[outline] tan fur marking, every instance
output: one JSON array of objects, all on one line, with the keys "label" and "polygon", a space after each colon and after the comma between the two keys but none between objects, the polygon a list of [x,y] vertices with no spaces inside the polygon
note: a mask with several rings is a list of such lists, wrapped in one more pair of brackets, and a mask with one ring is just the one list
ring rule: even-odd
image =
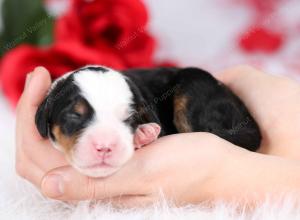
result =
[{"label": "tan fur marking", "polygon": [[79,102],[76,103],[74,107],[75,112],[80,114],[83,115],[87,113],[87,107],[84,103],[79,101]]},{"label": "tan fur marking", "polygon": [[74,135],[70,137],[64,135],[61,131],[60,127],[58,125],[54,125],[52,131],[53,135],[54,134],[56,141],[63,149],[62,150],[67,154],[72,152],[69,151],[71,151],[73,147],[76,143],[78,138],[77,135]]},{"label": "tan fur marking", "polygon": [[188,98],[186,96],[182,95],[180,96],[175,96],[174,99],[174,122],[175,126],[180,133],[183,133],[192,132],[191,126],[190,125],[187,119],[186,115]]}]

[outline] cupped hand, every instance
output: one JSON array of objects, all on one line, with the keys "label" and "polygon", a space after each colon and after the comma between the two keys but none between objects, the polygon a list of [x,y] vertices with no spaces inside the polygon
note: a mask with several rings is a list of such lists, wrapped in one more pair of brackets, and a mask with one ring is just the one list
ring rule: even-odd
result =
[{"label": "cupped hand", "polygon": [[214,184],[219,175],[224,174],[222,171],[223,165],[234,159],[233,155],[247,153],[247,151],[240,149],[228,142],[209,133],[187,133],[167,136],[161,138],[147,146],[136,151],[134,157],[114,175],[104,178],[100,178],[94,179],[80,174],[71,167],[68,166],[51,171],[44,179],[41,187],[43,192],[48,196],[55,199],[66,201],[97,200],[110,201],[115,205],[128,207],[148,205],[162,198],[171,199],[176,204],[181,205],[185,203],[198,203],[212,198],[212,191],[210,187]]},{"label": "cupped hand", "polygon": [[67,163],[61,154],[51,146],[51,143],[41,137],[36,128],[35,121],[35,116],[38,106],[43,100],[51,84],[50,75],[46,69],[38,67],[30,74],[28,74],[24,91],[17,106],[16,135],[16,167],[17,173],[37,186],[40,187],[41,181],[45,173],[52,169],[62,166],[67,165]]},{"label": "cupped hand", "polygon": [[[39,67],[30,74],[27,80],[26,87],[17,107],[17,121],[16,132],[17,146],[16,165],[17,173],[37,186],[46,196],[65,201],[75,201],[91,199],[100,200],[110,199],[115,203],[124,204],[128,206],[136,204],[146,204],[156,200],[160,196],[160,192],[164,192],[168,198],[174,198],[178,203],[202,201],[209,196],[205,193],[201,193],[200,189],[209,188],[208,180],[212,180],[214,175],[227,157],[231,144],[213,135],[205,133],[182,134],[165,137],[137,151],[131,161],[126,164],[121,170],[111,177],[95,179],[82,175],[68,165],[62,154],[52,147],[50,141],[42,138],[37,131],[35,123],[35,114],[39,105],[44,98],[51,84],[50,76],[47,70]],[[196,194],[195,189],[199,190]]]},{"label": "cupped hand", "polygon": [[[227,175],[234,173],[238,176],[236,167],[245,165],[240,158],[252,158],[249,152],[233,145],[226,141],[211,134],[203,133],[180,134],[164,137],[137,151],[132,159],[120,170],[110,177],[94,179],[80,174],[67,164],[61,154],[54,149],[48,141],[41,138],[35,128],[34,117],[37,107],[45,95],[50,84],[49,75],[45,69],[36,69],[22,96],[17,113],[17,170],[19,174],[35,184],[47,197],[65,201],[75,201],[92,199],[99,200],[110,200],[115,203],[127,206],[131,206],[147,204],[157,200],[162,192],[167,199],[173,199],[177,204],[190,203],[195,203],[212,198],[216,188],[221,186]],[[262,152],[291,156],[297,150],[296,145],[298,128],[299,106],[295,101],[299,95],[299,85],[288,79],[267,75],[248,67],[239,67],[226,71],[219,78],[232,89],[246,104],[257,121],[263,134]],[[251,166],[245,166],[250,169],[249,176],[254,163],[250,161]],[[232,186],[221,191],[226,193]],[[274,183],[274,179],[270,179],[270,183]],[[244,184],[250,184],[248,179]],[[240,185],[236,181],[233,185]],[[278,164],[277,159],[273,164]],[[259,162],[265,161],[260,158]],[[238,182],[242,181],[237,177]],[[283,174],[287,172],[283,170]],[[267,185],[267,189],[271,188]]]},{"label": "cupped hand", "polygon": [[266,154],[270,154],[295,159],[300,159],[300,91],[300,84],[286,77],[266,74],[249,66],[240,66],[228,70],[219,75],[219,79],[225,83],[236,94],[242,99],[258,123],[263,136],[263,140],[259,152]]}]

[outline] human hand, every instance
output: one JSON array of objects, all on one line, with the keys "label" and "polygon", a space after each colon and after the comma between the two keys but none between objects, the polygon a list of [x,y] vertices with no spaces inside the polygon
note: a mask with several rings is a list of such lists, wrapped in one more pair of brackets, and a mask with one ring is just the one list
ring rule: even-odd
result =
[{"label": "human hand", "polygon": [[[147,146],[136,151],[132,159],[114,175],[104,178],[92,178],[82,175],[75,170],[68,166],[62,168],[54,169],[45,176],[41,186],[42,192],[47,196],[51,198],[66,201],[96,200],[109,201],[118,206],[124,207],[131,207],[147,205],[159,200],[163,192],[164,198],[171,199],[177,204],[180,205],[187,203],[198,203],[202,201],[212,199],[214,186],[227,174],[222,171],[225,164],[229,164],[248,152],[212,134],[206,133],[186,133],[167,136],[161,138]],[[53,177],[56,178],[54,183]]]},{"label": "human hand", "polygon": [[286,158],[300,159],[300,104],[300,84],[286,77],[269,75],[248,66],[241,66],[224,71],[218,78],[225,83],[236,94],[242,99],[258,123],[263,137],[261,146],[259,151],[262,153],[288,157]]},{"label": "human hand", "polygon": [[[226,148],[232,148],[229,143],[211,134],[200,133],[175,135],[162,138],[144,148],[136,151],[134,158],[116,174],[106,179],[94,179],[82,175],[68,165],[62,154],[52,147],[50,142],[39,135],[34,121],[37,108],[44,98],[51,83],[49,73],[43,68],[37,68],[31,75],[17,108],[17,121],[16,134],[17,144],[16,167],[18,173],[41,189],[44,194],[52,198],[68,201],[75,200],[95,199],[99,200],[111,198],[113,202],[126,205],[145,204],[156,200],[160,195],[160,189],[170,198],[176,199],[178,203],[200,201],[209,196],[199,190],[210,187],[208,181],[213,176],[227,157]],[[135,144],[140,145],[148,144],[156,139],[160,131],[160,127],[155,124],[150,124],[139,127],[135,136]],[[194,169],[200,168],[196,175]],[[61,178],[62,182],[56,182]],[[201,184],[201,188],[196,187]],[[196,194],[195,189],[199,189]]]},{"label": "human hand", "polygon": [[40,187],[41,181],[45,173],[55,168],[67,165],[67,163],[61,153],[54,149],[49,141],[42,138],[36,129],[35,120],[35,115],[38,107],[43,100],[51,83],[50,75],[46,69],[38,67],[27,77],[26,85],[17,107],[16,134],[16,169],[18,174],[33,183],[35,186]]},{"label": "human hand", "polygon": [[[147,147],[137,151],[131,161],[127,164],[118,172],[114,175],[104,179],[93,179],[82,175],[77,172],[70,166],[66,166],[48,171],[52,168],[63,165],[60,160],[53,166],[46,167],[46,169],[40,169],[38,181],[31,181],[36,183],[40,183],[42,173],[49,171],[43,179],[41,185],[37,184],[45,195],[52,198],[66,201],[75,200],[75,201],[88,199],[105,200],[110,199],[115,203],[131,206],[147,204],[156,201],[162,191],[167,198],[174,199],[177,204],[188,203],[195,203],[212,198],[216,196],[217,188],[223,187],[218,195],[232,193],[240,190],[244,190],[245,187],[239,178],[236,167],[237,164],[241,167],[245,165],[243,160],[248,154],[252,154],[229,143],[211,134],[203,133],[195,133],[191,134],[181,134],[164,137],[153,143]],[[232,172],[242,187],[242,189],[227,191],[238,182],[233,182],[226,187],[226,177]],[[246,167],[249,169],[249,178],[245,182],[250,188],[257,185],[248,183],[257,178],[251,178],[251,172],[255,163],[251,160]],[[225,73],[227,77],[223,76],[223,81],[227,84],[235,75],[230,71]],[[281,178],[283,174],[287,173],[286,170],[292,170],[293,166],[280,173]],[[44,155],[39,160],[43,160],[49,155]],[[271,189],[269,184],[265,184],[267,189]],[[20,131],[27,130],[25,125]],[[274,184],[274,179],[271,178],[270,183]],[[277,165],[279,161],[275,161],[273,164]],[[269,133],[263,135],[268,138]],[[259,159],[258,162],[264,162],[264,160]],[[294,172],[289,176],[296,176]],[[261,170],[261,164],[259,174],[263,173]],[[32,125],[35,121],[32,117]],[[286,181],[282,185],[287,186]],[[258,122],[263,121],[256,118]],[[255,118],[258,115],[253,113]],[[278,173],[278,166],[275,171]],[[263,126],[264,133],[266,127]],[[236,93],[238,91],[232,88]],[[23,172],[26,173],[25,167]],[[245,105],[249,105],[248,101]],[[163,156],[163,160],[159,159]],[[266,168],[270,172],[270,168]],[[253,112],[254,109],[249,109]],[[243,176],[244,170],[241,175]]]}]

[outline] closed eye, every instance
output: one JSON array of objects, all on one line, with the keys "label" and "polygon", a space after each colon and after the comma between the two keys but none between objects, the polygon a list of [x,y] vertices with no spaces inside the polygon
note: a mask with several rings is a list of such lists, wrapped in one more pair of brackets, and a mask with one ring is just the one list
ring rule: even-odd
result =
[{"label": "closed eye", "polygon": [[134,110],[133,109],[130,113],[129,111],[129,115],[122,121],[126,122],[129,122],[135,120],[138,116],[138,112]]},{"label": "closed eye", "polygon": [[123,122],[127,123],[131,121],[133,118],[133,116],[131,115],[129,116],[124,119],[123,118]]},{"label": "closed eye", "polygon": [[82,115],[78,113],[74,112],[70,112],[72,113],[67,113],[66,116],[68,120],[76,120],[81,119]]}]

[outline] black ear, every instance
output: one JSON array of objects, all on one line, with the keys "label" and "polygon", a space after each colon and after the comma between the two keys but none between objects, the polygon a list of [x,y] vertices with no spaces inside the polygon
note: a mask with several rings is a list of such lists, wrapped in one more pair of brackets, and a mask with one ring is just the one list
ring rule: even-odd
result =
[{"label": "black ear", "polygon": [[146,99],[143,96],[140,90],[134,82],[128,78],[126,80],[133,94],[135,106],[137,113],[135,116],[135,120],[140,124],[151,123],[149,122],[154,122],[160,125],[161,124],[159,119],[156,113],[155,108],[156,108],[154,104],[153,106],[153,103],[148,103]]},{"label": "black ear", "polygon": [[49,119],[50,107],[49,98],[47,97],[41,104],[38,109],[35,116],[35,122],[38,130],[40,134],[43,138],[47,138],[48,137],[49,123]]}]

